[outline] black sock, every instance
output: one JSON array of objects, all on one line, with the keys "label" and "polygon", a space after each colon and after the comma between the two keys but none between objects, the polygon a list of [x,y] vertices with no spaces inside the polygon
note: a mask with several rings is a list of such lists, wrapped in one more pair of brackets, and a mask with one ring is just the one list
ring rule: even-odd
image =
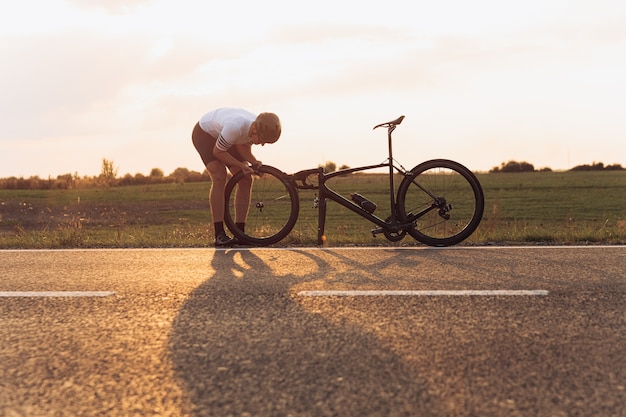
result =
[{"label": "black sock", "polygon": [[245,232],[245,222],[241,222],[243,223],[236,223],[236,226],[243,232]]},{"label": "black sock", "polygon": [[219,222],[214,222],[215,235],[216,237],[221,234],[225,234],[224,225],[223,221]]}]

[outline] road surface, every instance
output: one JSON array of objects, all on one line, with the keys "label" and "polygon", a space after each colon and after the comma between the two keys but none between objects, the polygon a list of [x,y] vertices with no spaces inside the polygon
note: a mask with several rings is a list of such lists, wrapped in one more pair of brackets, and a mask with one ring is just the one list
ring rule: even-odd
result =
[{"label": "road surface", "polygon": [[470,416],[626,416],[626,246],[605,247],[502,247],[408,248],[182,249],[30,251],[0,251],[0,416]]}]

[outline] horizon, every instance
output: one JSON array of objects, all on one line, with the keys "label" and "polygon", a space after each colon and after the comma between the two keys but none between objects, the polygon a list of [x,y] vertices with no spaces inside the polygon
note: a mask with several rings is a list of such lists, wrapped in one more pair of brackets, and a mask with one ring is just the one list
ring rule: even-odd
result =
[{"label": "horizon", "polygon": [[[507,161],[494,166],[488,170],[471,170],[478,174],[505,173],[518,173],[517,171],[493,171],[497,168],[502,168],[503,165],[511,162],[523,164],[528,163],[533,166],[534,171],[520,171],[519,173],[529,172],[550,172],[559,173],[575,171],[586,171],[576,168],[588,167],[592,167],[602,163],[604,169],[591,169],[591,171],[600,171],[600,170],[613,171],[605,168],[612,166],[618,166],[626,171],[626,167],[619,163],[607,164],[600,161],[593,161],[592,163],[582,164],[566,169],[554,169],[549,166],[538,167],[527,161]],[[170,172],[168,172],[158,167],[153,167],[147,172],[117,172],[113,178],[120,180],[127,176],[136,177],[140,175],[147,178],[151,177],[154,170],[159,170],[166,178],[176,175],[176,170],[185,169],[191,174],[208,175],[207,169],[196,170],[185,167],[178,167]],[[6,180],[12,178],[28,180],[36,178],[43,181],[50,180],[54,180],[64,176],[69,175],[77,179],[95,179],[102,175],[102,172],[92,175],[82,175],[77,172],[66,172],[54,176],[50,174],[44,177],[36,175],[22,176],[18,177],[16,176],[0,177],[0,180]],[[354,172],[353,175],[367,175],[371,174],[380,175],[388,175],[387,168],[381,168],[372,170]],[[333,163],[337,165],[335,171],[341,170],[342,165],[333,161],[325,161],[328,163]],[[115,171],[119,171],[114,161],[106,161],[112,164],[111,168]],[[298,171],[286,172],[288,174],[294,174]],[[346,167],[349,168],[357,168],[355,167]]]},{"label": "horizon", "polygon": [[625,165],[626,156],[626,3],[615,0],[569,2],[554,0],[507,4],[493,0],[482,0],[470,4],[458,0],[444,4],[393,0],[389,3],[325,1],[307,5],[277,0],[261,3],[245,0],[214,4],[192,0],[171,3],[165,0],[37,0],[16,3],[0,17],[3,77],[0,81],[0,178],[54,177],[72,172],[85,176],[99,175],[102,158],[113,161],[120,172],[134,174],[158,168],[167,173],[181,167],[198,172],[205,170],[191,142],[191,130],[198,119],[213,108],[235,106],[255,112],[272,111],[280,116],[284,133],[275,145],[252,148],[258,159],[289,173],[332,162],[353,167],[379,163],[387,157],[386,131],[371,131],[374,125],[407,115],[394,134],[394,156],[407,170],[429,158],[455,159],[473,171],[484,172],[509,161],[523,161],[559,172],[594,162]]}]

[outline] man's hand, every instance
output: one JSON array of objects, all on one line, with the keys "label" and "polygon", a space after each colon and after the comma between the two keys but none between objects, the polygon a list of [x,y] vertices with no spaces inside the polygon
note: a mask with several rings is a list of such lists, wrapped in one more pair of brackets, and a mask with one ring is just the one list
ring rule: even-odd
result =
[{"label": "man's hand", "polygon": [[254,173],[254,169],[246,163],[245,163],[241,165],[242,173],[243,171],[244,175],[251,175]]},{"label": "man's hand", "polygon": [[258,161],[256,161],[251,164],[253,169],[256,170],[257,170],[262,166],[262,162],[257,160]]}]

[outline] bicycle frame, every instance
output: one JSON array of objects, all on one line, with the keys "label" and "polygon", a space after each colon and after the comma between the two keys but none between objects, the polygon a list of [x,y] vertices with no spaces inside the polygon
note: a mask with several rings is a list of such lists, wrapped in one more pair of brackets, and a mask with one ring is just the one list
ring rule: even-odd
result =
[{"label": "bicycle frame", "polygon": [[[290,181],[299,189],[315,189],[319,191],[318,236],[318,245],[323,245],[326,218],[327,200],[331,200],[343,206],[380,227],[371,231],[374,235],[380,233],[398,233],[411,226],[417,216],[413,216],[406,222],[398,223],[397,218],[396,200],[394,180],[394,172],[407,176],[407,171],[403,168],[394,165],[392,145],[392,132],[405,116],[401,116],[398,120],[386,124],[378,125],[374,129],[380,126],[387,125],[388,129],[388,158],[385,162],[378,164],[352,168],[348,168],[325,174],[322,168],[303,170],[289,176]],[[340,194],[330,188],[326,182],[338,176],[385,167],[388,168],[389,182],[389,190],[390,218],[385,220],[367,211]],[[313,175],[317,175],[318,185],[308,184],[307,179]]]}]

